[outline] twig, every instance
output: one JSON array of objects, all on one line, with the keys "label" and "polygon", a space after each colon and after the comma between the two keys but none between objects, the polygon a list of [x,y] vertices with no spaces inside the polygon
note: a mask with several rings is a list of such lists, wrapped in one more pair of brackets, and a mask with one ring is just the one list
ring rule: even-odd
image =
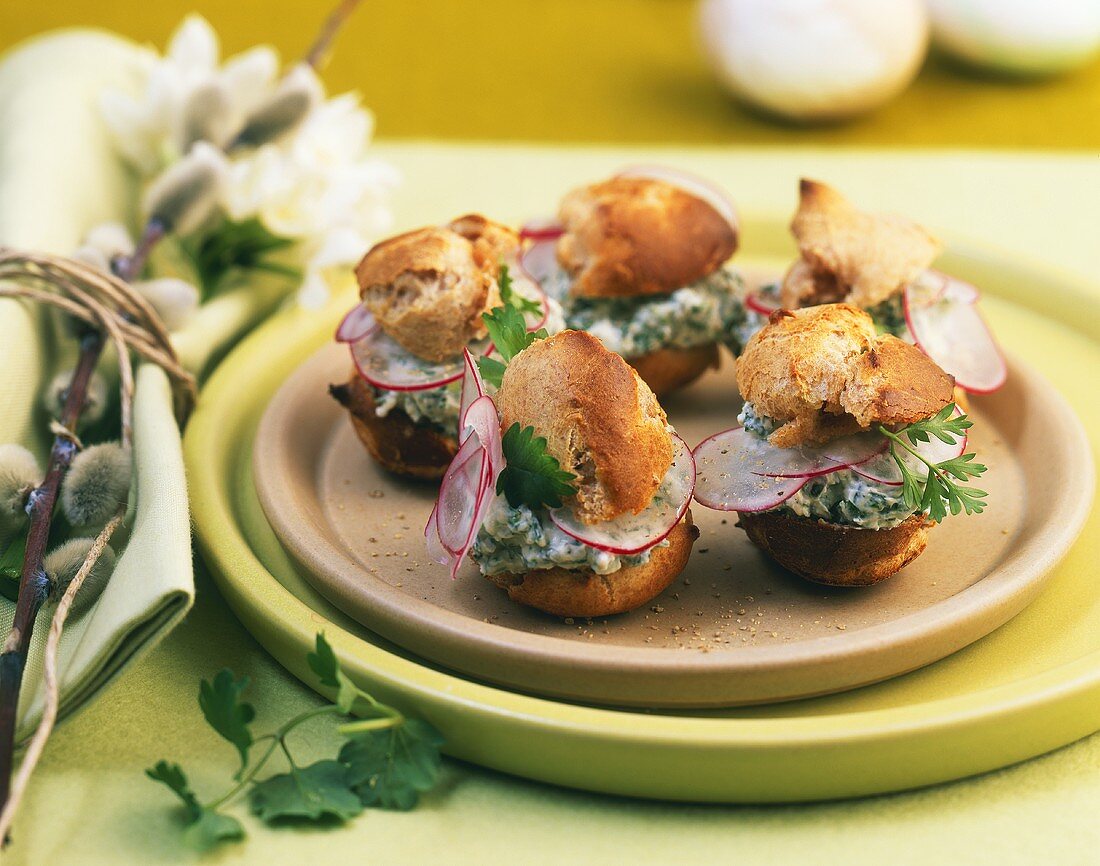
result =
[{"label": "twig", "polygon": [[[50,581],[41,565],[48,540],[53,511],[62,479],[77,452],[75,444],[69,438],[58,436],[54,441],[44,482],[29,495],[28,510],[31,518],[13,623],[0,655],[0,805],[8,802],[13,761],[15,728],[22,676],[30,644],[35,618],[50,589]],[[80,358],[70,385],[60,423],[66,428],[75,429],[85,402],[87,388],[103,346],[102,334],[92,331],[81,339]]]},{"label": "twig", "polygon": [[58,603],[52,619],[44,654],[45,703],[42,718],[27,748],[19,769],[12,783],[9,798],[0,813],[0,840],[6,839],[15,815],[30,779],[44,749],[56,721],[60,700],[58,669],[58,652],[62,633],[71,606],[82,585],[106,547],[111,537],[123,520],[124,510],[118,513],[105,527],[96,539],[85,560]]},{"label": "twig", "polygon": [[327,58],[327,54],[340,30],[353,13],[361,0],[344,0],[332,11],[326,20],[318,36],[304,57],[304,62],[316,70],[320,69],[324,64]]},{"label": "twig", "polygon": [[[132,341],[167,357],[166,371],[173,379],[185,412],[194,393],[194,379],[179,366],[164,326],[144,298],[117,276],[106,275],[72,261],[43,255],[28,255],[0,249],[0,280],[17,279],[36,281],[54,289],[55,293],[21,287],[0,287],[1,294],[26,296],[71,311],[79,309],[81,319],[99,328],[81,337],[81,354],[59,423],[60,430],[75,431],[86,397],[87,387],[104,345],[104,334],[114,343],[118,357],[121,395],[122,441],[127,448],[132,445],[133,366],[128,350]],[[79,448],[69,435],[57,435],[54,441],[44,482],[29,495],[28,509],[31,519],[14,621],[0,657],[0,805],[6,814],[13,816],[19,800],[9,795],[14,757],[14,738],[22,678],[36,615],[51,589],[42,564],[60,484]],[[136,274],[156,239],[140,245],[134,256],[115,264],[122,273]],[[126,324],[143,332],[141,340],[126,336]]]}]

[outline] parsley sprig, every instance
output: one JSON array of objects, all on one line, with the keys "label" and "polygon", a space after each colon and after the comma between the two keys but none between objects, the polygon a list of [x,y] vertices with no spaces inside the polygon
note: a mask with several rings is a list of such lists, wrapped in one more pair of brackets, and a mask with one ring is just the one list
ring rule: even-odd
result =
[{"label": "parsley sprig", "polygon": [[504,305],[512,306],[522,314],[542,314],[542,305],[539,301],[529,298],[513,290],[513,283],[508,266],[502,264],[499,271],[498,283],[500,295]]},{"label": "parsley sprig", "polygon": [[512,288],[507,266],[501,265],[499,282],[503,304],[481,315],[500,360],[486,355],[478,359],[479,371],[484,379],[499,388],[508,363],[517,354],[537,340],[547,338],[548,333],[544,327],[533,332],[529,331],[523,313],[532,310],[526,305],[533,305],[534,311],[540,310],[538,302],[532,301],[516,293]]},{"label": "parsley sprig", "polygon": [[[985,465],[974,462],[974,453],[966,453],[939,463],[933,463],[921,455],[913,446],[930,441],[933,436],[946,444],[954,444],[973,425],[966,415],[955,416],[955,403],[950,403],[932,417],[903,427],[896,431],[891,431],[880,425],[877,431],[890,441],[890,452],[902,476],[903,500],[908,507],[925,512],[938,524],[949,513],[956,515],[963,511],[968,514],[981,513],[986,505],[987,492],[957,483],[981,476],[988,469]],[[905,459],[905,452],[927,466],[927,476],[922,478],[910,468]]]},{"label": "parsley sprig", "polygon": [[502,437],[502,448],[506,464],[497,479],[496,492],[504,495],[511,506],[526,505],[531,508],[546,506],[552,508],[560,507],[564,499],[575,494],[578,489],[571,483],[577,479],[573,473],[561,469],[559,461],[547,452],[547,440],[543,437],[535,437],[533,427],[522,428],[518,423],[513,423]]},{"label": "parsley sprig", "polygon": [[[409,718],[358,688],[343,672],[331,647],[319,632],[315,650],[306,659],[321,683],[336,690],[336,703],[304,711],[269,733],[254,735],[250,727],[256,710],[242,697],[249,684],[248,677],[237,678],[225,668],[210,681],[201,682],[199,703],[208,724],[237,750],[241,762],[232,786],[220,796],[207,802],[200,801],[181,766],[162,759],[145,774],[170,788],[184,805],[185,842],[201,851],[225,841],[243,839],[246,830],[238,819],[220,810],[247,790],[252,810],[264,823],[279,823],[287,820],[343,822],[360,814],[365,806],[407,810],[415,806],[420,793],[433,788],[440,773],[442,737],[429,723]],[[294,730],[311,719],[326,715],[347,716],[358,702],[368,717],[343,724],[337,729],[345,739],[335,758],[325,759],[303,766],[296,762],[287,739]],[[289,771],[256,779],[277,750],[284,754]],[[252,746],[266,744],[258,759],[251,760]]]}]

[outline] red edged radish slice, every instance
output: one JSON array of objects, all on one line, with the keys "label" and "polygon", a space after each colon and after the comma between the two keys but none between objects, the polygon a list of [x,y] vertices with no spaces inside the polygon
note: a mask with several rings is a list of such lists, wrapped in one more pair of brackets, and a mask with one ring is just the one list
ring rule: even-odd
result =
[{"label": "red edged radish slice", "polygon": [[911,285],[906,288],[904,298],[904,313],[909,330],[918,347],[948,373],[954,376],[958,385],[972,393],[989,393],[1002,386],[1007,376],[1007,367],[1003,356],[974,303],[961,300],[967,290],[955,286],[967,284],[950,280],[940,300],[926,303],[921,291]]},{"label": "red edged radish slice", "polygon": [[[349,345],[352,359],[360,375],[371,384],[382,389],[401,391],[427,390],[442,387],[462,378],[464,371],[463,358],[438,363],[428,362],[413,355],[385,333],[380,327]],[[471,345],[475,354],[485,354],[490,347],[487,341]]]},{"label": "red edged radish slice", "polygon": [[660,180],[675,186],[707,203],[728,222],[735,235],[739,232],[739,219],[735,204],[727,192],[710,181],[693,174],[669,167],[657,165],[635,165],[618,172],[617,177],[639,177]]},{"label": "red edged radish slice", "polygon": [[549,516],[554,525],[571,537],[591,547],[617,555],[638,554],[653,547],[665,539],[682,519],[690,504],[694,490],[696,473],[694,459],[686,444],[678,436],[674,436],[674,454],[673,461],[654,499],[647,508],[638,514],[626,514],[616,518],[590,525],[581,522],[569,506],[551,510]]},{"label": "red edged radish slice", "polygon": [[335,341],[343,343],[353,343],[367,336],[378,327],[377,323],[372,314],[361,304],[356,304],[344,317],[335,332]]},{"label": "red edged radish slice", "polygon": [[929,302],[944,299],[966,304],[975,304],[980,300],[981,294],[977,287],[970,283],[959,278],[938,270],[929,268],[921,274],[914,281],[917,285],[926,284],[930,290],[926,299]]},{"label": "red edged radish slice", "polygon": [[866,463],[887,451],[888,443],[884,437],[875,432],[863,432],[839,438],[821,446],[817,449],[836,464],[836,468],[851,468]]},{"label": "red edged radish slice", "polygon": [[[780,449],[741,428],[733,428],[710,437],[697,446],[694,453],[698,474],[694,497],[704,506],[718,510],[756,512],[775,508],[798,492],[812,476],[786,477],[766,474],[782,467],[788,471],[802,460],[796,449]],[[788,461],[783,452],[792,452]]]},{"label": "red edged radish slice", "polygon": [[470,436],[465,442],[448,468],[441,483],[436,509],[436,520],[439,539],[443,547],[457,557],[466,548],[471,535],[476,533],[473,523],[478,501],[483,487],[486,453],[477,438]]},{"label": "red edged radish slice", "polygon": [[745,300],[745,306],[750,310],[760,315],[767,317],[773,312],[779,308],[778,304],[763,298],[758,294],[753,292],[746,295]]},{"label": "red edged radish slice", "polygon": [[[462,417],[462,426],[464,431],[468,430],[475,434],[488,459],[488,477],[484,482],[486,486],[495,487],[497,477],[504,467],[499,415],[493,399],[484,395],[475,399]],[[463,433],[464,438],[470,434]]]},{"label": "red edged radish slice", "polygon": [[553,294],[556,288],[562,281],[562,269],[557,259],[556,250],[556,240],[552,239],[538,241],[529,246],[520,256],[519,262],[524,272],[538,284],[544,292]]},{"label": "red edged radish slice", "polygon": [[[491,397],[483,395],[473,400],[462,414],[461,446],[442,480],[438,498],[425,529],[428,553],[433,560],[449,567],[453,579],[474,542],[492,502],[497,478],[504,464],[498,414]],[[472,379],[472,388],[476,390],[477,379]]]},{"label": "red edged radish slice", "polygon": [[564,227],[555,219],[548,218],[546,219],[529,221],[520,228],[519,235],[522,240],[543,241],[555,241],[564,234]]},{"label": "red edged radish slice", "polygon": [[[938,464],[964,454],[969,439],[965,434],[952,442],[946,443],[935,437],[929,437],[929,441],[914,443],[902,434],[902,438],[924,458],[934,464]],[[874,459],[847,467],[863,477],[879,483],[891,486],[899,486],[902,482],[901,473],[893,457],[887,457],[884,450],[882,459]],[[897,451],[908,468],[919,478],[925,478],[929,472],[925,463],[899,447]],[[963,414],[957,407],[953,416],[957,417]]]},{"label": "red edged radish slice", "polygon": [[466,416],[473,402],[486,394],[485,385],[478,368],[475,359],[468,349],[463,349],[463,365],[464,371],[462,380],[459,415],[459,442],[463,442],[467,436]]}]

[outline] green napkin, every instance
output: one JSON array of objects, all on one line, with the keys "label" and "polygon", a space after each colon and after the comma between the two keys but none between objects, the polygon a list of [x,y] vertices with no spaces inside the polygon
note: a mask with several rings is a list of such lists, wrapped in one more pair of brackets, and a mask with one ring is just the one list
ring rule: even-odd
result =
[{"label": "green napkin", "polygon": [[[130,43],[104,33],[73,30],[38,39],[13,52],[0,63],[0,245],[66,254],[74,251],[88,227],[109,219],[132,221],[135,192],[133,180],[116,158],[98,114],[98,96],[106,85],[124,85],[136,70],[137,49]],[[176,625],[192,605],[194,590],[186,481],[168,379],[158,367],[142,364],[137,371],[134,412],[135,504],[126,542],[111,580],[94,610],[67,625],[61,646],[62,715],[73,712]],[[58,370],[72,365],[72,344],[57,337],[51,314],[29,304],[0,298],[0,442],[22,442],[43,457],[48,449],[47,418],[39,405],[41,389]],[[226,292],[203,307],[175,340],[180,357],[191,371],[200,376],[237,339],[280,301],[286,287],[275,281],[257,281]],[[39,615],[25,677],[18,739],[27,738],[39,720],[43,701],[40,672],[48,621],[47,613]],[[0,598],[0,632],[8,633],[15,604]]]}]

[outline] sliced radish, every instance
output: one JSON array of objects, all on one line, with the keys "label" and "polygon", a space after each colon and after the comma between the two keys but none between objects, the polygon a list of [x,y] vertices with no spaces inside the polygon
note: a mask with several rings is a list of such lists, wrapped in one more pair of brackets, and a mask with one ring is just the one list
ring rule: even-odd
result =
[{"label": "sliced radish", "polygon": [[[698,475],[694,497],[703,505],[716,510],[753,512],[769,510],[778,506],[798,492],[812,476],[782,477],[758,473],[763,468],[778,468],[781,464],[781,456],[772,452],[793,451],[793,459],[801,459],[795,449],[778,449],[741,428],[733,428],[710,437],[697,446],[694,452]],[[762,443],[765,448],[759,448],[756,443]]]},{"label": "sliced radish", "polygon": [[[438,498],[425,528],[428,553],[433,560],[449,567],[453,578],[462,564],[482,525],[492,501],[497,478],[504,464],[498,414],[491,397],[483,395],[473,400],[462,414],[462,444],[442,480]],[[471,386],[476,390],[476,379]]]},{"label": "sliced radish", "polygon": [[444,548],[457,556],[466,546],[471,535],[477,533],[473,526],[477,501],[483,488],[486,454],[476,437],[469,437],[459,450],[444,476],[440,487],[436,516],[439,538]]},{"label": "sliced radish", "polygon": [[485,385],[478,368],[475,359],[468,349],[463,349],[463,366],[464,370],[461,389],[459,416],[459,441],[463,443],[468,435],[466,421],[466,417],[471,406],[476,400],[486,395]]},{"label": "sliced radish", "polygon": [[884,437],[874,432],[863,432],[839,438],[816,448],[834,463],[836,469],[856,467],[872,460],[886,451],[889,445]]},{"label": "sliced radish", "polygon": [[555,241],[564,233],[564,229],[557,220],[548,218],[541,220],[532,220],[522,226],[519,233],[521,240],[544,241]]},{"label": "sliced radish", "polygon": [[948,373],[954,376],[958,385],[972,393],[989,393],[1002,386],[1008,374],[1004,357],[972,300],[974,289],[964,282],[949,279],[940,297],[929,303],[927,289],[919,286],[916,281],[905,288],[904,311],[909,330],[918,347]]},{"label": "sliced radish", "polygon": [[672,463],[652,503],[639,514],[626,514],[614,519],[590,525],[580,521],[569,506],[551,510],[549,515],[553,523],[566,534],[591,547],[617,555],[638,554],[653,547],[665,539],[682,519],[690,504],[695,485],[696,470],[694,460],[688,447],[678,436],[674,436],[675,451]]},{"label": "sliced radish", "polygon": [[706,202],[727,221],[736,236],[739,231],[739,219],[736,207],[732,199],[725,190],[706,179],[678,169],[657,165],[635,165],[618,172],[617,177],[640,177],[660,180],[677,187]]},{"label": "sliced radish", "polygon": [[563,281],[561,276],[563,271],[557,259],[556,250],[556,239],[543,239],[531,244],[521,255],[519,262],[524,272],[539,285],[544,292],[553,296]]},{"label": "sliced radish", "polygon": [[757,292],[753,292],[746,295],[745,300],[745,306],[750,310],[760,315],[767,317],[771,315],[771,313],[780,308],[778,303],[774,303],[762,297]]},{"label": "sliced radish", "polygon": [[378,327],[377,323],[370,311],[361,304],[357,304],[344,316],[335,333],[335,341],[345,343],[353,343],[367,336]]},{"label": "sliced radish", "polygon": [[[504,465],[500,427],[500,419],[493,399],[485,395],[475,399],[462,417],[463,430],[476,434],[482,448],[486,453],[489,463],[488,467],[491,475],[491,485],[495,487],[496,479]],[[469,436],[468,432],[464,438]]]},{"label": "sliced radish", "polygon": [[430,363],[414,356],[379,328],[350,344],[351,357],[360,375],[371,384],[384,389],[398,391],[412,391],[438,388],[459,380],[463,375],[463,363],[461,358],[441,363]]}]

